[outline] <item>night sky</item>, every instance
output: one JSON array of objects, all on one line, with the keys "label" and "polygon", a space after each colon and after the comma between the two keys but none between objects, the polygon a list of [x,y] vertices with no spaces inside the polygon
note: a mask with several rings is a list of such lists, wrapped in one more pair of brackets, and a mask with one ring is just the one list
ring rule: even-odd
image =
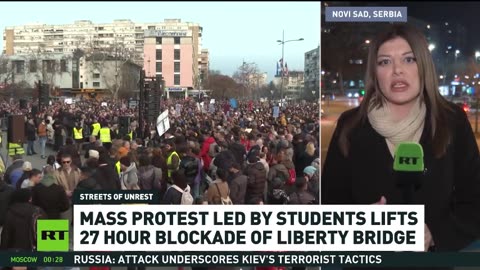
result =
[{"label": "night sky", "polygon": [[[467,33],[467,51],[472,51],[480,49],[480,2],[432,2],[394,1],[388,2],[372,1],[366,2],[360,1],[358,2],[351,2],[349,6],[406,6],[408,9],[408,15],[424,21],[437,24],[446,22],[447,21],[453,23],[457,22],[465,26]],[[337,2],[330,2],[333,6],[337,6]]]}]

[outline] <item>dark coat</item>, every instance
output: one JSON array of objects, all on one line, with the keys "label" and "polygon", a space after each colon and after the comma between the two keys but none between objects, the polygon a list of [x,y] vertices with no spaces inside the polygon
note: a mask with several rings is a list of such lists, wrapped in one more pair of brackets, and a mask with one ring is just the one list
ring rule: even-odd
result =
[{"label": "dark coat", "polygon": [[32,203],[37,206],[41,208],[46,212],[48,219],[60,219],[60,213],[65,211],[69,209],[70,205],[69,200],[64,189],[60,186],[56,184],[53,184],[49,186],[39,183],[32,188]]},{"label": "dark coat", "polygon": [[301,153],[300,154],[298,157],[298,162],[295,163],[295,165],[296,175],[299,176],[303,175],[303,171],[306,167],[311,165],[314,160],[320,156],[316,155],[316,151],[313,156],[312,154],[311,156],[304,151],[305,152]]},{"label": "dark coat", "polygon": [[96,170],[93,176],[93,177],[100,186],[102,190],[121,190],[119,176],[114,167],[111,166],[107,164],[103,166],[99,166]]},{"label": "dark coat", "polygon": [[245,199],[246,195],[247,185],[248,178],[240,172],[233,176],[233,180],[229,183],[230,195],[229,195],[231,200],[234,205],[237,204],[245,204]]},{"label": "dark coat", "polygon": [[35,141],[36,139],[36,130],[35,126],[29,123],[27,123],[26,126],[26,136],[28,141]]},{"label": "dark coat", "polygon": [[3,228],[1,238],[0,249],[5,250],[5,249],[20,250],[36,250],[36,220],[46,218],[46,215],[42,209],[29,203],[14,203],[9,208]]},{"label": "dark coat", "polygon": [[5,219],[12,195],[14,191],[15,190],[13,186],[9,185],[3,181],[0,181],[0,228],[5,223]]},{"label": "dark coat", "polygon": [[179,191],[177,189],[170,187],[172,188],[168,188],[161,202],[161,204],[171,204],[180,205],[181,203],[182,196],[183,194]]},{"label": "dark coat", "polygon": [[248,178],[246,196],[246,201],[248,202],[255,198],[264,198],[265,185],[267,181],[266,176],[266,171],[264,166],[261,162],[257,162],[252,164],[248,164],[245,171]]},{"label": "dark coat", "polygon": [[[479,150],[470,124],[464,111],[454,104],[450,104],[453,109],[448,118],[448,125],[437,128],[447,128],[451,130],[453,137],[445,155],[440,158],[435,158],[432,150],[429,111],[425,120],[425,126],[420,141],[423,148],[425,169],[420,187],[414,194],[414,204],[425,204],[425,221],[431,231],[437,251],[454,251],[464,248],[480,236],[480,159]],[[377,202],[382,196],[386,196],[387,204],[402,204],[402,190],[396,185],[396,175],[393,170],[393,159],[388,149],[385,139],[373,129],[368,121],[354,129],[349,137],[350,145],[348,158],[341,154],[338,144],[339,133],[347,119],[358,113],[358,107],[343,113],[340,117],[329,147],[324,166],[321,180],[322,204],[371,204]]]},{"label": "dark coat", "polygon": [[[300,142],[293,142],[294,155],[293,159],[297,175],[302,175],[303,169],[306,167],[300,167],[302,166],[300,156],[305,153],[306,146],[304,142],[302,141]],[[309,163],[307,166],[310,165]]]},{"label": "dark coat", "polygon": [[91,177],[80,181],[77,186],[76,189],[76,190],[83,191],[100,190],[102,189],[100,185],[97,182],[95,178]]},{"label": "dark coat", "polygon": [[306,191],[296,191],[289,195],[290,201],[289,199],[289,204],[299,204],[303,205],[308,204],[314,204],[315,202],[315,198],[310,192]]}]

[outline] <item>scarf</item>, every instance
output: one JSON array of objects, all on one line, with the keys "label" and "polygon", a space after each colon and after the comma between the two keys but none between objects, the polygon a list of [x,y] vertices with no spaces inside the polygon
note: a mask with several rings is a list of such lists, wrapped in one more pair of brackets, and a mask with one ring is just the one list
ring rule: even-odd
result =
[{"label": "scarf", "polygon": [[392,157],[394,157],[395,150],[398,144],[402,142],[414,142],[418,143],[422,134],[424,126],[426,114],[426,107],[423,101],[419,97],[407,116],[402,120],[395,122],[392,119],[392,113],[387,103],[379,108],[370,108],[368,115],[369,122],[376,131],[385,138],[387,145]]}]

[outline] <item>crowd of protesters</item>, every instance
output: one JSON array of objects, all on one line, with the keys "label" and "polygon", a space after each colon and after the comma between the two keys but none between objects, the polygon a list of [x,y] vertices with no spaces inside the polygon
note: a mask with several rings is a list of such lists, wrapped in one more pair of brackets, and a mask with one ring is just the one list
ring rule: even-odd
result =
[{"label": "crowd of protesters", "polygon": [[[6,117],[10,114],[22,114],[26,116],[27,152],[10,152],[12,162],[5,168],[0,185],[0,205],[1,249],[18,250],[35,250],[36,234],[31,221],[40,218],[57,219],[70,209],[72,194],[77,190],[156,190],[161,194],[159,204],[319,204],[319,102],[302,102],[284,105],[274,117],[273,108],[276,104],[268,102],[241,102],[235,107],[227,100],[178,100],[165,100],[161,107],[169,111],[170,128],[160,137],[154,124],[146,121],[141,127],[136,108],[130,108],[128,102],[88,101],[78,101],[68,105],[59,101],[32,115],[30,106],[21,110],[16,102],[0,102],[0,117]],[[28,160],[30,155],[39,155],[46,160],[43,168],[34,168]],[[130,118],[128,127],[121,127],[120,118],[125,116]],[[52,147],[57,155],[46,156],[45,147]]]}]

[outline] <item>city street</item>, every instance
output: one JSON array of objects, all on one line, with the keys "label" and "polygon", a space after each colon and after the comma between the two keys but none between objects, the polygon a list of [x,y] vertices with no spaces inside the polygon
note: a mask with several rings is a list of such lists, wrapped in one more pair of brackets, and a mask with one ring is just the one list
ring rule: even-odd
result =
[{"label": "city street", "polygon": [[345,111],[349,109],[357,107],[359,104],[358,99],[338,98],[333,101],[330,100],[322,101],[321,107],[324,111],[324,116],[321,120],[321,158],[322,166],[325,159],[329,144],[331,139],[339,116]]},{"label": "city street", "polygon": [[[35,144],[34,149],[35,150],[37,154],[32,156],[28,156],[26,155],[25,154],[24,159],[32,163],[32,168],[42,169],[45,164],[46,166],[46,159],[41,159],[40,145],[37,140]],[[8,157],[7,152],[7,131],[2,131],[2,145],[0,151],[0,153],[5,162],[7,167],[12,163],[12,160]],[[47,156],[52,154],[55,155],[55,153],[51,147],[47,145],[45,153],[46,155]],[[26,142],[24,145],[25,152],[26,154]]]},{"label": "city street", "polygon": [[[336,123],[340,115],[345,111],[349,109],[357,107],[359,103],[357,99],[341,98],[337,98],[332,101],[322,101],[321,107],[324,111],[325,115],[321,120],[321,156],[322,166],[327,153],[328,147],[336,125]],[[468,115],[471,126],[473,131],[475,131],[476,119],[475,112],[469,112]],[[478,130],[480,133],[480,113],[479,111],[478,122]],[[477,144],[480,145],[480,134],[477,134]]]}]

